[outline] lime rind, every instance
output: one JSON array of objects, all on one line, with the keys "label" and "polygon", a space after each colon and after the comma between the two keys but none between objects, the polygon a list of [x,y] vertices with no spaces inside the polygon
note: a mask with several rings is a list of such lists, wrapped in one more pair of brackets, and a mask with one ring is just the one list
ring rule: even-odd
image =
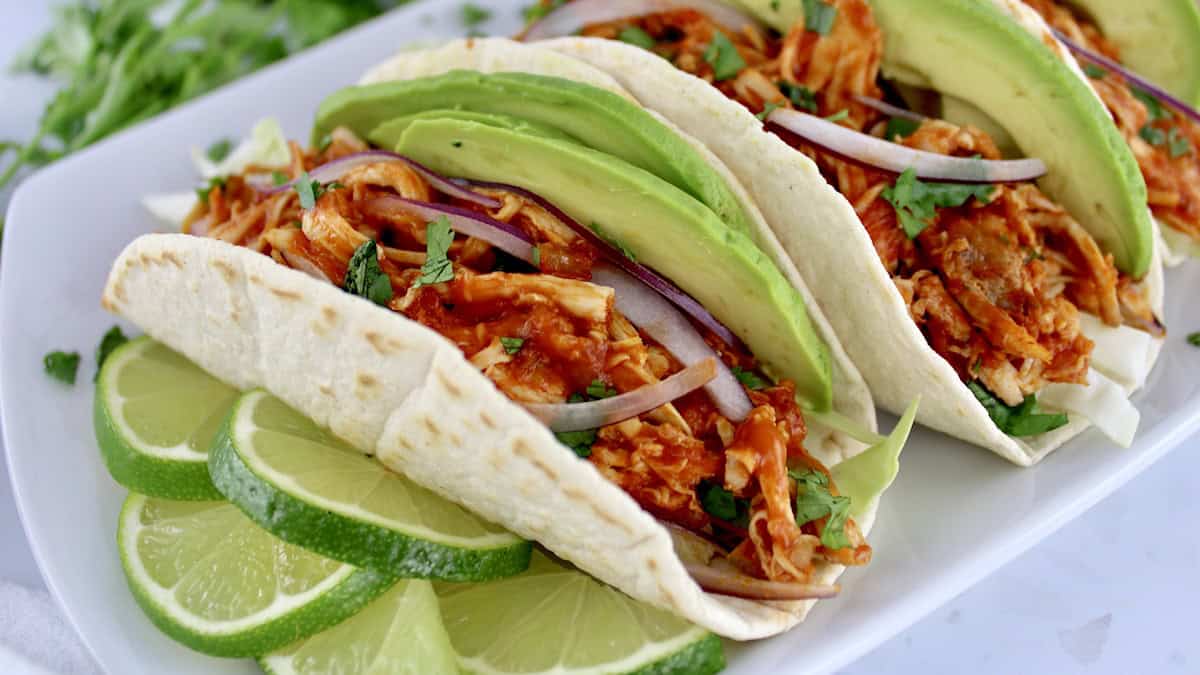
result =
[{"label": "lime rind", "polygon": [[[256,457],[254,435],[259,428],[254,420],[255,407],[266,401],[270,394],[257,391],[248,393],[235,404],[210,451],[209,472],[219,491],[257,524],[283,540],[355,566],[382,570],[399,577],[433,579],[458,582],[483,581],[519,574],[528,567],[533,544],[508,533],[490,532],[471,538],[453,536],[414,524],[390,521],[351,505],[327,499],[306,490]],[[463,510],[463,518],[474,518]],[[411,490],[423,490],[413,484]]]},{"label": "lime rind", "polygon": [[[199,652],[220,657],[251,657],[264,654],[320,632],[348,618],[396,583],[396,578],[378,571],[358,569],[344,564],[323,580],[300,593],[276,599],[270,606],[245,617],[226,621],[206,619],[184,609],[174,595],[175,588],[164,587],[157,583],[144,565],[139,553],[138,538],[143,529],[141,515],[151,498],[131,493],[121,510],[118,532],[118,547],[129,588],[146,615],[163,632],[177,641]],[[224,551],[235,556],[237,551]]]},{"label": "lime rind", "polygon": [[[120,393],[118,383],[121,374],[135,360],[146,358],[152,349],[165,349],[146,336],[125,343],[111,354],[100,373],[94,398],[93,413],[94,430],[103,460],[110,474],[116,482],[132,491],[158,498],[193,501],[207,501],[223,499],[209,478],[206,453],[195,449],[187,441],[168,447],[157,445],[141,437],[124,418],[123,408],[129,399]],[[236,392],[230,388],[227,394],[209,402],[213,415],[222,414],[236,398]],[[185,374],[191,378],[210,378],[196,370]],[[213,391],[220,392],[223,386],[213,386]],[[171,377],[180,375],[175,368]]]}]

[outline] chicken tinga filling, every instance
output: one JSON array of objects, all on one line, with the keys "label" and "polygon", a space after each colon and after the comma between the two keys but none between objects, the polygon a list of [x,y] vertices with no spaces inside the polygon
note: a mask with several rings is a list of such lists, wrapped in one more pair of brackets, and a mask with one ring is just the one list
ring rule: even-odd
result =
[{"label": "chicken tinga filling", "polygon": [[[827,468],[805,450],[806,425],[791,381],[771,382],[739,342],[690,322],[645,282],[605,261],[605,243],[537,195],[511,186],[448,180],[400,156],[374,150],[340,127],[322,148],[306,151],[292,142],[289,170],[273,172],[255,168],[207,184],[183,231],[253,249],[289,267],[336,285],[433,329],[455,344],[503,393],[547,424],[560,440],[659,519],[719,547],[731,573],[773,582],[809,585],[819,562],[866,565],[872,554]],[[754,595],[745,585],[730,589],[720,580],[696,577],[708,589]],[[799,596],[814,597],[833,590],[814,586]],[[649,314],[654,320],[641,327],[630,319]]]},{"label": "chicken tinga filling", "polygon": [[[1195,149],[1200,143],[1200,124],[1175,109],[1153,92],[1125,79],[1122,74],[1086,61],[1082,69],[1111,113],[1137,161],[1148,189],[1149,204],[1154,215],[1161,223],[1195,240],[1200,240],[1200,158]],[[1122,62],[1120,50],[1104,36],[1096,24],[1064,3],[1053,0],[1025,0],[1026,4],[1035,10],[1056,30],[1074,43],[1118,63]]]},{"label": "chicken tinga filling", "polygon": [[[810,3],[816,10],[784,36],[752,24],[734,32],[700,9],[681,8],[585,25],[580,34],[624,41],[651,50],[681,69],[706,80],[757,115],[773,132],[815,160],[827,180],[852,203],[878,254],[932,348],[953,367],[1008,435],[1028,437],[1067,424],[1067,415],[1036,413],[1036,395],[1049,383],[1087,384],[1093,343],[1081,329],[1081,311],[1112,327],[1128,325],[1156,336],[1165,334],[1141,284],[1120,272],[1085,228],[1032,182],[1046,169],[1038,160],[1004,160],[995,142],[982,130],[927,117],[883,100],[887,85],[879,79],[884,37],[866,0],[835,0]],[[947,176],[938,181],[925,176],[940,172]]]}]

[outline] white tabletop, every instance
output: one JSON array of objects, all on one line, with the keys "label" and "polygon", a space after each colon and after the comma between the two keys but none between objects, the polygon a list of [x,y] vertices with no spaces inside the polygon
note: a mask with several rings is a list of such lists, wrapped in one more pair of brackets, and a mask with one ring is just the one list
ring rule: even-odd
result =
[{"label": "white tabletop", "polygon": [[[1029,673],[1187,673],[1200,671],[1200,641],[1195,640],[1195,607],[1200,606],[1200,502],[1194,498],[1200,474],[1199,436],[1071,524],[967,592],[843,671],[849,675],[884,673],[971,673],[975,675]],[[0,579],[38,590],[45,589],[21,530],[4,464],[0,464]],[[53,89],[31,78],[14,78],[6,72],[0,73],[0,139],[26,138],[34,131],[42,105]],[[0,42],[0,66],[7,66],[16,51],[49,22],[45,2],[0,0],[7,38]],[[1177,333],[1191,332],[1200,326],[1172,326]],[[953,518],[953,504],[947,504],[946,518]],[[0,194],[0,211],[6,203],[8,194]]]}]

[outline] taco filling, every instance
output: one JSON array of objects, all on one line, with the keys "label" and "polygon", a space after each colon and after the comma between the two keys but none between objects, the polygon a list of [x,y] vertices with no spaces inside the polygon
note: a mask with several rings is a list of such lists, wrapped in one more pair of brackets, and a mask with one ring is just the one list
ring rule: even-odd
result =
[{"label": "taco filling", "polygon": [[[631,495],[649,514],[718,545],[738,572],[762,580],[809,584],[818,562],[865,565],[872,553],[826,468],[805,450],[806,425],[791,381],[771,382],[743,346],[683,320],[708,356],[686,367],[674,353],[615,307],[663,302],[648,286],[610,266],[595,240],[581,234],[577,224],[537,195],[505,185],[450,181],[402,157],[374,150],[345,128],[337,128],[323,147],[305,150],[293,141],[286,171],[254,166],[206,185],[183,230],[255,250],[284,265],[341,287],[435,330],[451,342],[508,397],[547,423],[562,443]],[[720,373],[735,376],[735,392],[712,387]]]},{"label": "taco filling", "polygon": [[[1196,149],[1200,144],[1200,124],[1175,110],[1151,93],[1126,81],[1121,74],[1087,63],[1083,69],[1113,117],[1134,154],[1146,183],[1152,212],[1161,223],[1195,240],[1200,240],[1200,156]],[[1026,4],[1039,13],[1051,26],[1071,40],[1116,62],[1121,63],[1121,52],[1089,18],[1064,3],[1053,0],[1026,0]]]},{"label": "taco filling", "polygon": [[1013,437],[1044,433],[1067,423],[1066,415],[1036,414],[1036,394],[1050,383],[1087,384],[1093,343],[1081,329],[1081,312],[1111,326],[1128,325],[1157,336],[1164,332],[1140,283],[1116,269],[1113,259],[1067,211],[1039,189],[1030,176],[998,183],[922,181],[913,171],[886,170],[829,149],[787,129],[776,111],[794,110],[821,117],[846,129],[926,153],[987,161],[1004,159],[996,141],[982,130],[927,117],[883,100],[900,101],[891,85],[879,78],[884,37],[866,0],[806,3],[816,9],[784,36],[753,24],[733,31],[698,9],[681,8],[586,25],[581,35],[625,41],[653,51],[680,68],[707,81],[763,119],[767,127],[816,161],[826,179],[850,201],[870,236],[878,254],[932,348],[953,367],[997,421],[1021,416],[1022,423],[1001,425]]}]

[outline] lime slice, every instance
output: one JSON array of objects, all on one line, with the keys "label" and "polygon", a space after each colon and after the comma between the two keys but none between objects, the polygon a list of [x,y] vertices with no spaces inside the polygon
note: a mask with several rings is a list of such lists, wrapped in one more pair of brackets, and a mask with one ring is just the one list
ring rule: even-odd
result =
[{"label": "lime slice", "polygon": [[129,587],[146,614],[163,632],[195,650],[217,656],[257,656],[317,633],[349,617],[396,583],[394,578],[379,572],[363,570],[325,558],[272,537],[227,502],[169,501],[132,494],[126,501],[120,516],[117,541]]},{"label": "lime slice", "polygon": [[94,428],[103,459],[113,478],[121,485],[135,492],[165,499],[188,500],[221,500],[208,475],[207,463],[208,449],[238,392],[205,373],[182,356],[147,337],[140,337],[119,347],[106,360],[98,379],[94,402]]},{"label": "lime slice", "polygon": [[430,582],[423,580],[404,580],[355,616],[328,630],[259,660],[260,664],[269,675],[432,675],[457,673],[456,657],[442,623],[437,599]]},{"label": "lime slice", "polygon": [[383,570],[400,577],[464,581],[488,580],[520,573],[528,566],[531,544],[415,484],[332,436],[273,396],[259,390],[246,394],[236,403],[211,452],[210,472],[217,488],[255,522],[283,540],[360,567]]},{"label": "lime slice", "polygon": [[669,613],[638,602],[576,570],[535,551],[528,571],[521,575],[484,584],[461,585],[437,584],[444,623],[464,671],[481,675],[617,673],[636,673],[640,675],[695,674],[718,673],[724,666],[722,643],[716,636]]}]

